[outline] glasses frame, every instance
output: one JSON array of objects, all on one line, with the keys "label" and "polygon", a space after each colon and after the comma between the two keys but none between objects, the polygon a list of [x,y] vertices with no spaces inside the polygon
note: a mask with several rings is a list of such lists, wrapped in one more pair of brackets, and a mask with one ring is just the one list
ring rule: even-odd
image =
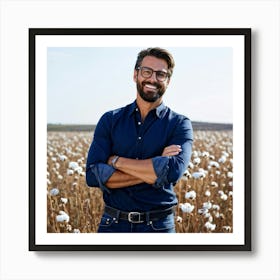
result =
[{"label": "glasses frame", "polygon": [[[165,72],[161,70],[157,70],[157,71],[152,69],[152,68],[145,66],[140,66],[135,69],[139,71],[140,69],[140,73],[143,78],[148,78],[152,77],[153,73],[156,73],[156,78],[158,82],[164,82],[170,77],[170,73],[169,72]],[[145,68],[152,71],[151,75],[148,77],[143,76],[142,71],[143,68]],[[158,73],[164,73],[166,74],[166,78],[163,80],[158,79]]]}]

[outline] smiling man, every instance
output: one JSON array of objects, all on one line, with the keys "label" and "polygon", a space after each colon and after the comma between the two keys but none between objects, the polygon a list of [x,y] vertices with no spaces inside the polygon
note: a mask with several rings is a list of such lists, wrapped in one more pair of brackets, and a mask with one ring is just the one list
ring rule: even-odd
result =
[{"label": "smiling man", "polygon": [[105,205],[104,213],[101,219],[98,232],[140,232],[171,233],[175,232],[174,215],[174,207],[178,202],[173,188],[186,169],[190,159],[193,137],[191,122],[188,118],[173,111],[164,104],[162,99],[170,82],[175,64],[172,56],[167,50],[159,48],[149,48],[139,53],[136,61],[133,78],[137,89],[136,99],[133,103],[121,108],[107,112],[101,118],[96,127],[93,140],[88,153],[86,173],[87,186],[102,188]]}]

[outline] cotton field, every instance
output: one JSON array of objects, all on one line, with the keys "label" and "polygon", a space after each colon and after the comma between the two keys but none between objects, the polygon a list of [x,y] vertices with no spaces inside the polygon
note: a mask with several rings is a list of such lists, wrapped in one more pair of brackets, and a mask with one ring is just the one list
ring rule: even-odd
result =
[{"label": "cotton field", "polygon": [[[176,208],[175,216],[177,233],[233,233],[233,163],[232,140],[232,131],[194,131],[194,143],[191,161],[181,180],[174,187],[179,202]],[[96,232],[102,211],[104,206],[101,191],[97,188],[90,188],[86,186],[85,177],[85,172],[87,152],[92,140],[93,132],[48,132],[47,147],[47,232],[51,233],[56,232],[83,233]]]}]

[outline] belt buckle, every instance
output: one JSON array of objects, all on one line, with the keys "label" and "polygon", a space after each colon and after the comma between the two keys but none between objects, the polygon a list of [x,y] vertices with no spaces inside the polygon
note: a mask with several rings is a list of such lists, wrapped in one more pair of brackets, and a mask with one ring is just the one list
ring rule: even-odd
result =
[{"label": "belt buckle", "polygon": [[141,213],[137,212],[129,212],[128,215],[128,221],[132,223],[142,223],[145,222],[141,220]]}]

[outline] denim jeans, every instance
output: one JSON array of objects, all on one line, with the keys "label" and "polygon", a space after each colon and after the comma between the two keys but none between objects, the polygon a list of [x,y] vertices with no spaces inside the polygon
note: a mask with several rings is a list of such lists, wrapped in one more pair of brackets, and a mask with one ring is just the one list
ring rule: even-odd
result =
[{"label": "denim jeans", "polygon": [[106,213],[104,213],[101,220],[98,230],[99,233],[126,233],[124,232],[133,233],[175,233],[174,213],[172,213],[165,217],[161,219],[155,221],[151,221],[140,223],[132,223],[126,220],[120,219],[117,220]]}]

